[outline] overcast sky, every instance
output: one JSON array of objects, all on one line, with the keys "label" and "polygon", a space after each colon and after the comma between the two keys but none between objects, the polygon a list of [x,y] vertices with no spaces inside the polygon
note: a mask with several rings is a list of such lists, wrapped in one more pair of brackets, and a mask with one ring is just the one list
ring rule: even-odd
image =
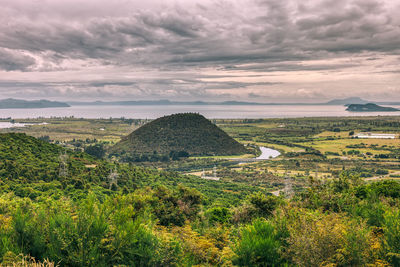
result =
[{"label": "overcast sky", "polygon": [[220,0],[83,0],[2,0],[0,7],[0,98],[50,99],[63,100],[130,100],[155,99],[219,101],[224,100],[238,100],[260,102],[317,102],[331,99],[358,96],[371,100],[400,100],[400,1],[392,0]]}]

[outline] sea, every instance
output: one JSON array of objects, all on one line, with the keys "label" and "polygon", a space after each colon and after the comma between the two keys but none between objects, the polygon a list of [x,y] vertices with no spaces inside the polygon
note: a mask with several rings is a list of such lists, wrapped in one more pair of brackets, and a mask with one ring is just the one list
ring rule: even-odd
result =
[{"label": "sea", "polygon": [[[163,116],[177,113],[190,112],[198,113],[210,119],[242,119],[247,118],[251,119],[266,118],[291,118],[314,117],[364,116],[399,116],[400,112],[351,112],[345,111],[346,107],[341,105],[147,105],[121,106],[111,105],[109,106],[76,106],[57,108],[27,109],[0,109],[0,118],[10,118],[14,119],[29,118],[71,117],[80,118],[119,118],[123,117],[129,119],[154,119]],[[400,106],[394,106],[393,107],[400,108]]]}]

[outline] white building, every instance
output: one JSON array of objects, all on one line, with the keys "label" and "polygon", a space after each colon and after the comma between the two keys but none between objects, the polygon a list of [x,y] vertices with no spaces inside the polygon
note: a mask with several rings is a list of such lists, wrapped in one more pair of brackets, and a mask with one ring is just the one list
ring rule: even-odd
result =
[{"label": "white building", "polygon": [[363,133],[358,133],[354,135],[354,137],[358,138],[362,138],[379,139],[395,139],[397,135],[395,134],[383,134],[367,132],[361,132]]}]

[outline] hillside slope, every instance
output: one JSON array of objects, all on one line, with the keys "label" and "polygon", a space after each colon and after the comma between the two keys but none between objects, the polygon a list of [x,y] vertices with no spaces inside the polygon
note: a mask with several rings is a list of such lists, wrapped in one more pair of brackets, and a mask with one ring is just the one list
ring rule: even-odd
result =
[{"label": "hillside slope", "polygon": [[[0,193],[9,192],[14,192],[17,196],[34,198],[44,194],[71,194],[75,197],[84,197],[90,189],[99,192],[105,192],[111,188],[109,177],[111,170],[115,170],[118,176],[117,183],[117,188],[112,189],[130,191],[137,186],[138,181],[145,184],[147,180],[160,178],[167,180],[171,179],[170,174],[141,168],[131,167],[127,165],[121,166],[99,159],[97,159],[83,152],[76,152],[38,139],[22,133],[0,133]],[[65,190],[61,193],[59,189]]]},{"label": "hillside slope", "polygon": [[[60,156],[63,152],[63,148],[53,144],[48,143],[22,133],[5,133],[0,135],[0,180],[9,180],[26,182],[62,180],[59,175],[60,163]],[[85,164],[92,163],[93,161],[90,156],[83,153],[75,153],[70,151],[65,157],[67,166],[71,175],[75,175],[85,169]]]},{"label": "hillside slope", "polygon": [[[212,202],[217,200],[224,202],[237,203],[247,195],[253,192],[263,191],[264,189],[227,181],[222,181],[218,183],[193,176],[183,176],[175,172],[170,172],[125,164],[116,164],[100,159],[96,159],[85,153],[72,151],[53,144],[48,143],[22,133],[0,133],[0,195],[11,192],[17,196],[34,199],[53,196],[57,198],[62,195],[76,199],[85,198],[90,190],[99,194],[109,194],[113,191],[128,193],[138,188],[150,187],[155,188],[162,185],[172,189],[178,184],[196,188],[201,192]],[[111,169],[117,172],[117,188],[111,188],[109,177]],[[60,173],[61,157],[65,157],[66,171],[64,175]],[[226,193],[223,189],[229,189]]]},{"label": "hillside slope", "polygon": [[159,118],[139,128],[124,138],[112,148],[112,153],[127,154],[160,154],[167,155],[173,152],[186,152],[190,155],[233,155],[246,153],[245,147],[236,141],[215,125],[201,115],[193,113],[185,113],[181,114],[176,114]]}]

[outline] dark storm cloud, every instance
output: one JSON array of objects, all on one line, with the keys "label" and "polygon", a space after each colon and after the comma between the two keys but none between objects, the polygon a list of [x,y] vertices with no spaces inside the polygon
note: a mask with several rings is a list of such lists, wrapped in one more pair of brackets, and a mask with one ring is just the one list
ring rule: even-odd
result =
[{"label": "dark storm cloud", "polygon": [[32,66],[36,63],[35,59],[32,57],[24,54],[18,51],[8,49],[0,48],[0,68],[8,71],[19,70],[26,71]]},{"label": "dark storm cloud", "polygon": [[[255,62],[268,62],[317,58],[324,56],[324,52],[349,52],[369,50],[389,52],[396,52],[400,44],[400,30],[398,22],[381,2],[372,0],[358,1],[318,1],[310,1],[303,4],[297,1],[247,1],[233,5],[221,1],[207,7],[171,8],[164,10],[137,10],[129,15],[102,17],[89,14],[89,18],[80,19],[76,18],[70,23],[61,17],[32,21],[28,16],[24,17],[9,18],[8,24],[0,29],[0,46],[12,50],[18,49],[31,52],[45,57],[42,52],[51,51],[60,58],[87,59],[98,59],[111,64],[197,64],[203,65]],[[0,66],[7,70],[20,69],[26,70],[33,62],[22,62],[17,59],[15,65],[4,63]],[[245,14],[253,10],[255,14]],[[231,16],[223,16],[223,11]],[[239,8],[248,5],[243,10]]]},{"label": "dark storm cloud", "polygon": [[[336,4],[332,1],[325,1],[326,5],[322,7],[319,11],[307,7],[303,7],[306,15],[296,21],[296,25],[299,32],[305,37],[303,45],[311,50],[323,50],[335,52],[357,52],[365,50],[372,51],[397,52],[400,43],[399,32],[399,22],[387,8],[383,1],[368,0],[363,1],[338,1]],[[399,10],[398,6],[394,8]]]}]

